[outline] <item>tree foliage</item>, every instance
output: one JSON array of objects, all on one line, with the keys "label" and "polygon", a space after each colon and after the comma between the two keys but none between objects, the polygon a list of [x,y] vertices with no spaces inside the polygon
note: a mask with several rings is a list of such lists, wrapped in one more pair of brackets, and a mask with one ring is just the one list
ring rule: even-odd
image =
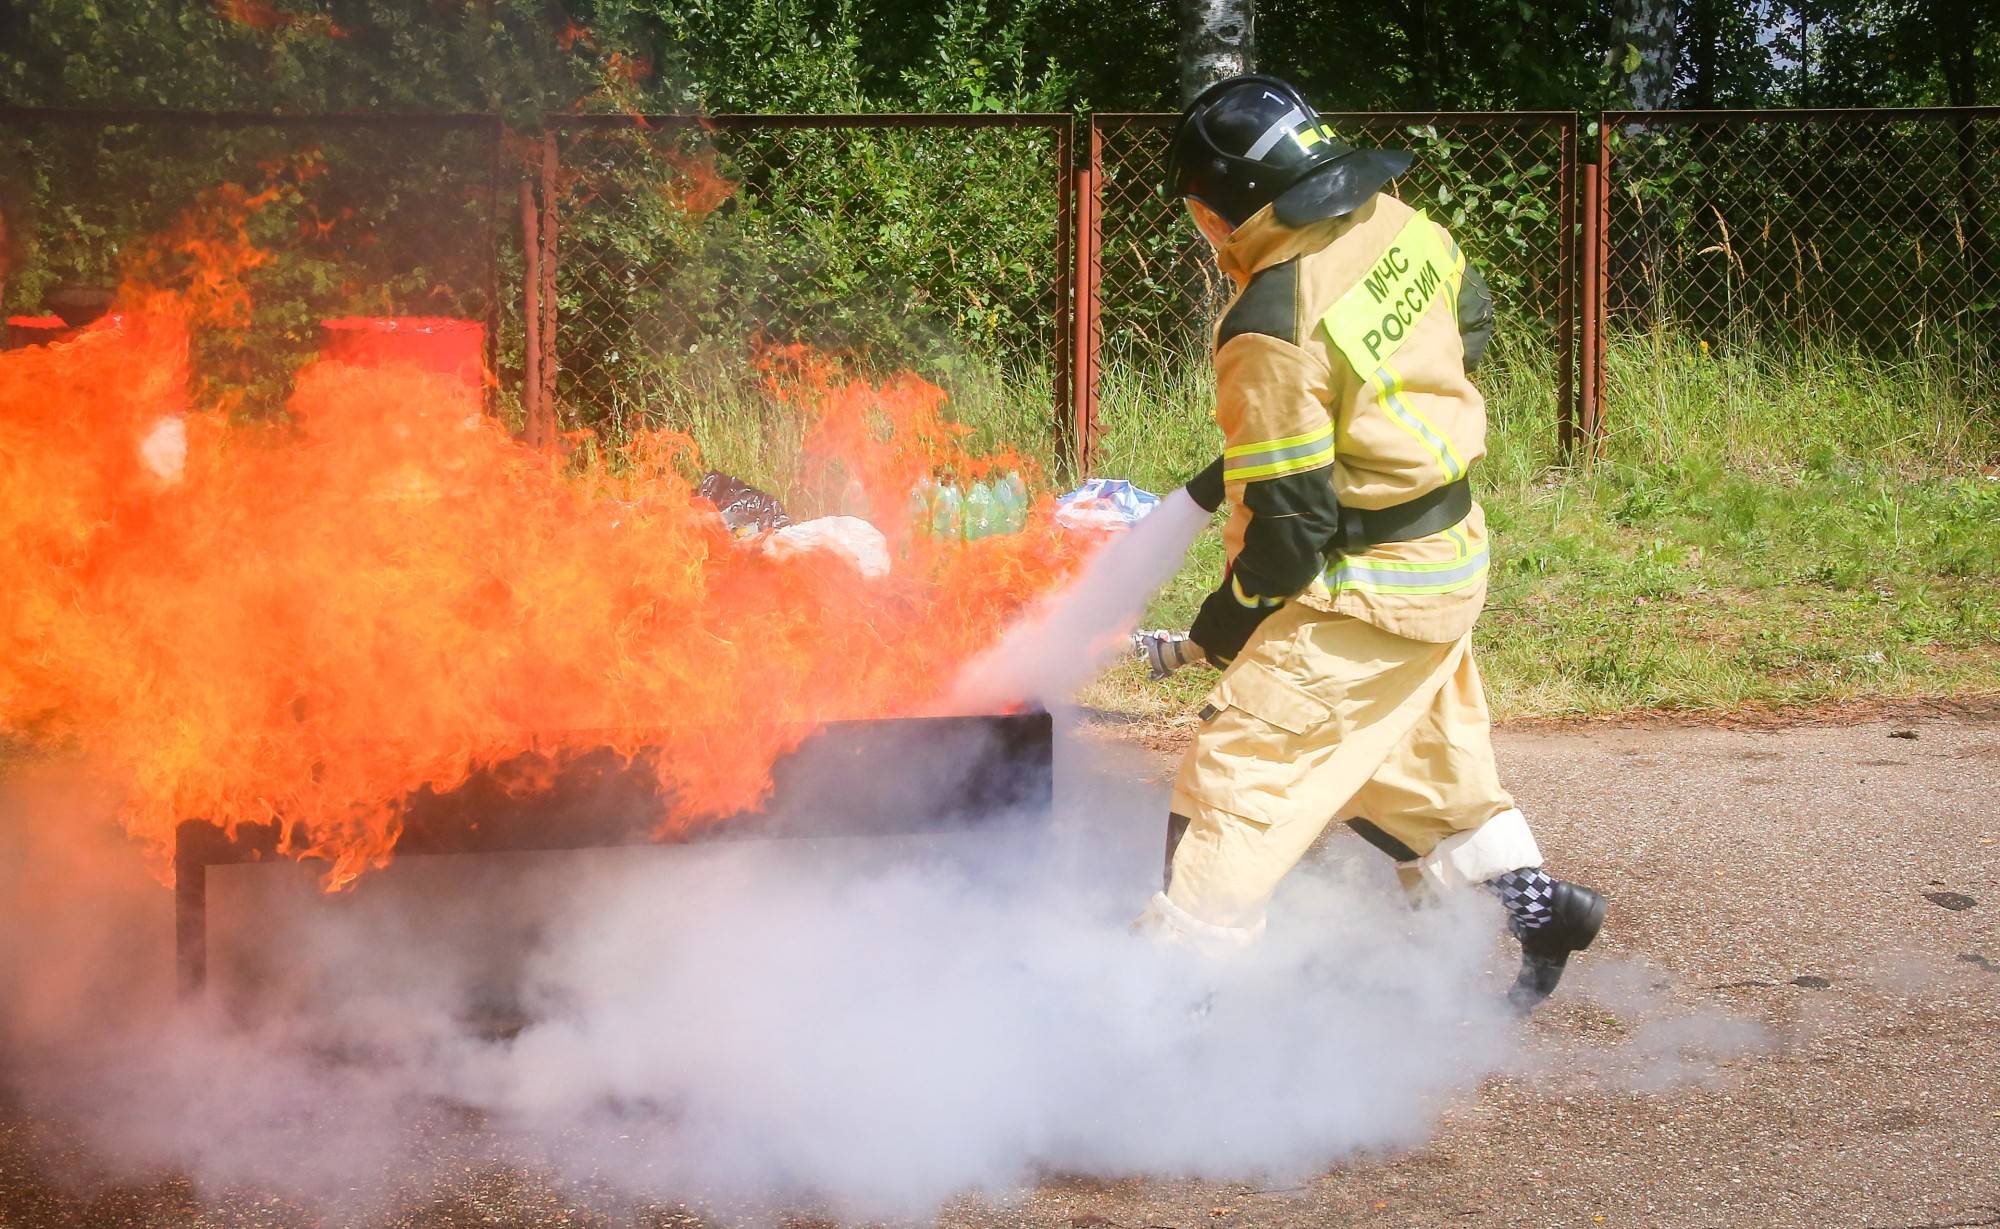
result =
[{"label": "tree foliage", "polygon": [[[1177,106],[1179,3],[1168,0],[0,0],[0,99],[8,103],[266,111],[484,111],[531,136],[545,117],[567,113],[1170,110]],[[956,142],[878,131],[759,144],[717,135],[710,152],[736,190],[716,209],[682,212],[670,192],[689,152],[638,130],[608,145],[624,162],[570,164],[560,297],[566,346],[596,334],[591,354],[564,355],[565,379],[657,389],[657,365],[629,379],[630,364],[685,360],[696,343],[799,339],[919,364],[965,352],[1011,360],[1050,350],[1056,213],[1047,136]],[[1329,112],[1630,107],[1641,76],[1647,101],[1691,107],[1967,104],[2000,100],[2000,6],[1953,0],[1395,0],[1258,0],[1257,67],[1289,76]],[[438,142],[413,131],[359,157],[319,142],[324,174],[286,193],[258,224],[285,253],[259,276],[271,293],[258,321],[276,365],[249,383],[279,388],[284,366],[311,353],[315,320],[349,311],[481,315],[495,305],[480,266],[487,224],[510,236],[513,182],[539,150],[530,139],[503,148],[496,202],[476,141]],[[94,132],[88,144],[20,125],[0,154],[0,273],[9,310],[29,309],[48,283],[111,277],[122,246],[225,177],[250,183],[284,142],[256,131],[167,145],[130,127]],[[1531,311],[1545,305],[1549,156],[1463,149],[1449,126],[1374,125],[1376,138],[1421,148],[1424,168],[1409,180],[1487,263],[1503,296]],[[1164,227],[1106,257],[1162,268],[1158,301],[1125,309],[1118,327],[1162,339],[1186,310],[1178,231]],[[1996,265],[1970,138],[1960,138],[1954,226],[1979,271]],[[1689,155],[1661,144],[1662,182],[1687,183]],[[502,364],[520,353],[520,322],[503,317]],[[498,304],[512,304],[519,266],[500,270]],[[1662,195],[1652,229],[1678,224]]]},{"label": "tree foliage", "polygon": [[[0,0],[0,96],[11,102],[226,108],[500,110],[516,120],[575,108],[728,111],[1091,108],[1111,110],[1171,109],[1176,95],[1177,4],[1158,0]],[[1259,67],[1294,77],[1326,110],[1588,108],[1617,100],[1629,47],[1613,44],[1619,0],[1261,0],[1257,14]],[[2000,6],[1956,0],[1653,0],[1645,7],[1673,15],[1678,53],[1672,95],[1679,106],[1964,104],[1995,99],[2000,76]]]}]

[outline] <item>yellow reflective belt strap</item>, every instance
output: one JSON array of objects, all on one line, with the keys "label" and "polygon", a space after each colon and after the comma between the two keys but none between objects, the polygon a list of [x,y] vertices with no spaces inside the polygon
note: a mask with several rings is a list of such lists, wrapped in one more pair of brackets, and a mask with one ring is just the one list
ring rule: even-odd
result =
[{"label": "yellow reflective belt strap", "polygon": [[1436,227],[1421,210],[1403,227],[1364,277],[1333,303],[1321,319],[1329,335],[1357,373],[1365,373],[1390,360],[1443,289],[1454,287],[1463,275]]},{"label": "yellow reflective belt strap", "polygon": [[1310,432],[1274,440],[1255,442],[1226,449],[1224,453],[1224,482],[1236,482],[1277,477],[1319,468],[1332,463],[1335,458],[1334,428],[1330,421],[1326,426]]},{"label": "yellow reflective belt strap", "polygon": [[1489,570],[1490,552],[1483,546],[1475,552],[1460,531],[1448,531],[1458,548],[1454,558],[1434,562],[1412,563],[1356,558],[1342,559],[1323,574],[1322,581],[1330,592],[1353,591],[1386,594],[1416,595],[1449,593],[1465,589],[1481,581]]}]

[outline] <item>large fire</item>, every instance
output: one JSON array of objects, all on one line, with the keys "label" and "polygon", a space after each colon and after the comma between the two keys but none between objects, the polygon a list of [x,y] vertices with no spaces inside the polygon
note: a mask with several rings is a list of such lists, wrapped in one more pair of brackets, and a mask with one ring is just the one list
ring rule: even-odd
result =
[{"label": "large fire", "polygon": [[772,764],[819,721],[922,713],[936,703],[960,665],[1072,564],[1075,551],[1043,514],[1022,533],[942,544],[901,523],[913,483],[936,471],[981,474],[992,462],[966,455],[935,387],[909,376],[878,385],[844,377],[806,354],[781,354],[771,368],[813,422],[800,471],[828,475],[890,538],[891,574],[866,580],[844,556],[821,552],[775,558],[734,540],[689,482],[700,466],[693,440],[656,433],[613,461],[567,464],[514,443],[466,384],[409,368],[368,369],[321,360],[298,374],[285,422],[244,422],[189,381],[190,319],[242,306],[212,284],[198,294],[127,290],[116,313],[67,342],[0,353],[0,734],[98,761],[126,792],[123,822],[166,869],[178,821],[283,822],[291,854],[329,859],[334,887],[389,857],[404,796],[533,751],[556,758],[598,747],[660,750],[654,761],[678,825],[731,814],[757,804]]}]

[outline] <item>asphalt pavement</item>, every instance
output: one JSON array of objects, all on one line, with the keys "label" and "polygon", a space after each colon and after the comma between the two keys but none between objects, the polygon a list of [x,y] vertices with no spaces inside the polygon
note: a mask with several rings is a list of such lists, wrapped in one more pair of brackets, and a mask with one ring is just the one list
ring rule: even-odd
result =
[{"label": "asphalt pavement", "polygon": [[[1536,826],[1552,872],[1602,889],[1614,902],[1606,934],[1526,1027],[1520,1062],[1448,1106],[1428,1143],[1409,1152],[1351,1160],[1305,1182],[1217,1184],[1156,1177],[1112,1182],[1054,1177],[1008,1201],[965,1201],[945,1211],[940,1226],[1154,1229],[1205,1226],[1873,1226],[1918,1229],[2000,1225],[2000,712],[1917,710],[1827,724],[1592,726],[1502,730],[1497,739],[1507,779]],[[174,1175],[98,1185],[51,1167],[62,1143],[0,1105],[0,1227],[298,1225],[297,1212],[245,1198],[208,1206]],[[606,1216],[528,1178],[486,1172],[397,1217],[404,1226],[698,1225],[672,1209]],[[1156,749],[1161,774],[1170,768],[1170,747]]]},{"label": "asphalt pavement", "polygon": [[1162,1182],[1055,1185],[1004,1217],[969,1215],[953,1225],[1192,1226],[1879,1226],[1899,1229],[2000,1225],[2000,717],[1975,711],[1940,716],[1905,712],[1851,724],[1718,729],[1689,724],[1501,731],[1496,740],[1507,781],[1536,825],[1552,873],[1600,887],[1615,902],[1606,933],[1533,1020],[1525,1071],[1491,1081],[1445,1115],[1433,1140],[1419,1151],[1342,1166],[1291,1190]]}]

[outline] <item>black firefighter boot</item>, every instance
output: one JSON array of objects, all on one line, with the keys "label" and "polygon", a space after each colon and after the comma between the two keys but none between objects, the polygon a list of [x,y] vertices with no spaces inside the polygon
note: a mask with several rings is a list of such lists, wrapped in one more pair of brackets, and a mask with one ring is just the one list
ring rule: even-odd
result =
[{"label": "black firefighter boot", "polygon": [[1570,955],[1587,948],[1602,928],[1608,903],[1601,894],[1577,884],[1554,879],[1539,868],[1523,868],[1487,881],[1508,910],[1509,928],[1522,945],[1522,965],[1507,1000],[1517,1011],[1526,1012],[1548,997],[1558,986]]}]

